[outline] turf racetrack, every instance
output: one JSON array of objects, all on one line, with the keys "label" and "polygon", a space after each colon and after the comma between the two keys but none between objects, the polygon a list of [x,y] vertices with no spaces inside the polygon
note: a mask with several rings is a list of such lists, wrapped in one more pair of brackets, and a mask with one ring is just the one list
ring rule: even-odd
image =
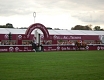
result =
[{"label": "turf racetrack", "polygon": [[36,52],[15,53],[0,53],[0,80],[104,80],[104,51],[63,51],[61,52],[40,52],[34,53]]}]

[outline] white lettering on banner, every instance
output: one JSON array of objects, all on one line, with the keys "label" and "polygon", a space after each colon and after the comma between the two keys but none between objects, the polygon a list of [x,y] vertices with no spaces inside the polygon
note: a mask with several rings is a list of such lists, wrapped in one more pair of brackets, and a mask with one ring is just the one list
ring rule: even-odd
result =
[{"label": "white lettering on banner", "polygon": [[60,50],[60,48],[61,47],[57,46],[57,50]]},{"label": "white lettering on banner", "polygon": [[98,45],[97,50],[100,50],[100,47]]},{"label": "white lettering on banner", "polygon": [[56,35],[55,36],[54,34],[53,39],[58,39]]},{"label": "white lettering on banner", "polygon": [[70,50],[70,47],[67,47],[67,50]]},{"label": "white lettering on banner", "polygon": [[28,50],[28,47],[24,47],[24,50]]},{"label": "white lettering on banner", "polygon": [[86,46],[87,51],[89,48],[89,46]]},{"label": "white lettering on banner", "polygon": [[70,36],[70,39],[81,39],[81,36]]},{"label": "white lettering on banner", "polygon": [[66,50],[66,47],[62,47],[61,50]]},{"label": "white lettering on banner", "polygon": [[45,50],[48,51],[52,51],[49,49]]},{"label": "white lettering on banner", "polygon": [[101,50],[104,50],[104,47],[101,47]]},{"label": "white lettering on banner", "polygon": [[68,36],[64,36],[63,39],[68,39]]},{"label": "white lettering on banner", "polygon": [[47,51],[45,48],[44,51]]},{"label": "white lettering on banner", "polygon": [[53,47],[49,47],[47,48],[51,48]]},{"label": "white lettering on banner", "polygon": [[86,48],[80,48],[80,50],[84,50]]},{"label": "white lettering on banner", "polygon": [[73,50],[76,50],[75,46],[74,48],[73,46]]},{"label": "white lettering on banner", "polygon": [[81,36],[60,36],[56,35],[58,36],[55,35],[54,34],[53,39],[81,39]]},{"label": "white lettering on banner", "polygon": [[12,52],[14,51],[14,48],[13,47],[9,47],[9,51]]},{"label": "white lettering on banner", "polygon": [[9,35],[8,37],[8,34],[5,34],[4,37],[6,39],[8,39]]},{"label": "white lettering on banner", "polygon": [[51,49],[51,51],[56,51],[56,49]]},{"label": "white lettering on banner", "polygon": [[20,52],[22,52],[24,51],[19,49]]},{"label": "white lettering on banner", "polygon": [[31,51],[33,50],[29,50],[27,51]]},{"label": "white lettering on banner", "polygon": [[19,40],[22,39],[22,35],[18,35]]},{"label": "white lettering on banner", "polygon": [[15,47],[15,51],[18,52],[19,50],[19,48],[17,47]]},{"label": "white lettering on banner", "polygon": [[8,49],[0,49],[0,51],[8,51]]}]

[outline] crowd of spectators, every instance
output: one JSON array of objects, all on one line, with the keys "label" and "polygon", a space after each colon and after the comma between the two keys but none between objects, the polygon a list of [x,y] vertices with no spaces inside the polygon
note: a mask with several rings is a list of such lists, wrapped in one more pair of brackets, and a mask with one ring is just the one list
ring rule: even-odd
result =
[{"label": "crowd of spectators", "polygon": [[62,41],[57,41],[57,44],[61,45],[65,44],[68,45],[72,44],[70,45],[74,45],[76,41],[78,41],[82,43],[91,44],[102,44],[102,42],[100,41],[86,41],[74,40],[69,41],[71,40],[64,40]]},{"label": "crowd of spectators", "polygon": [[0,45],[16,45],[16,42],[15,41],[3,40],[5,41],[0,41]]},{"label": "crowd of spectators", "polygon": [[31,41],[22,41],[22,45],[31,45]]}]

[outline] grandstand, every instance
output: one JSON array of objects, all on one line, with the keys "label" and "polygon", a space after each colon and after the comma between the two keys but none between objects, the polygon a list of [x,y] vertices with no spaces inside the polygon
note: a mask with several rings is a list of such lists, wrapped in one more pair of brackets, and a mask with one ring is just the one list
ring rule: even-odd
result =
[{"label": "grandstand", "polygon": [[[0,51],[7,52],[13,51],[15,52],[19,51],[19,52],[23,51],[21,52],[27,51],[31,51],[31,46],[30,42],[34,40],[38,41],[39,40],[35,40],[39,38],[40,38],[38,44],[39,43],[40,44],[42,43],[44,47],[44,51],[54,51],[61,50],[59,51],[68,50],[75,50],[76,47],[72,45],[77,41],[81,41],[84,42],[88,44],[87,49],[90,50],[104,50],[104,45],[100,45],[104,43],[104,31],[100,31],[84,30],[59,30],[49,29],[47,30],[45,26],[39,23],[34,23],[36,24],[32,24],[28,29],[24,29],[8,28],[0,28]],[[37,38],[35,34],[36,30],[37,31],[39,35],[40,33],[40,37]],[[12,35],[11,39],[9,39],[9,33],[13,34]],[[93,46],[93,44],[98,44],[95,46]],[[90,44],[92,45],[89,45]]]}]

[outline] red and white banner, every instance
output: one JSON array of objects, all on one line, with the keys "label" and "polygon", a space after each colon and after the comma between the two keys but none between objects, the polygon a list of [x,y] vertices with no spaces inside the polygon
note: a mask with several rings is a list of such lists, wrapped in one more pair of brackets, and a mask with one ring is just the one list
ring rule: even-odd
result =
[{"label": "red and white banner", "polygon": [[[0,52],[32,52],[32,46],[24,45],[12,45],[14,46],[10,45],[0,45]],[[55,45],[44,45],[43,48],[44,52],[51,51],[75,51],[76,50],[76,46],[68,45],[59,45],[61,46]],[[90,45],[86,46],[86,49],[89,50],[104,50],[104,45]],[[81,50],[84,50],[82,47]]]}]

